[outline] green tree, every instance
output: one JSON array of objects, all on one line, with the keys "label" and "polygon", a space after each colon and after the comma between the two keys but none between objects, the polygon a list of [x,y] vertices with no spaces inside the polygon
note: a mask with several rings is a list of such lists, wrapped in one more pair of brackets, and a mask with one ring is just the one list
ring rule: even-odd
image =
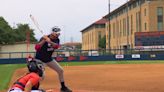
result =
[{"label": "green tree", "polygon": [[17,24],[17,28],[13,30],[16,32],[17,36],[16,41],[19,42],[26,41],[27,34],[29,33],[30,37],[30,41],[32,42],[36,42],[37,41],[35,37],[33,36],[35,35],[33,31],[34,31],[34,30],[30,28],[28,24]]},{"label": "green tree", "polygon": [[0,44],[3,44],[14,43],[14,31],[13,33],[12,29],[8,23],[8,21],[7,23],[3,17],[0,17]]},{"label": "green tree", "polygon": [[82,46],[82,44],[80,44],[75,47],[80,50],[81,50]]},{"label": "green tree", "polygon": [[103,37],[99,39],[99,45],[98,43],[99,48],[104,49],[106,49],[106,36]]},{"label": "green tree", "polygon": [[17,28],[14,28],[10,27],[10,26],[6,20],[2,17],[0,17],[0,44],[12,44],[16,42],[25,42],[26,40],[27,33],[30,33],[30,41],[33,42],[37,41],[35,37],[33,36],[35,35],[33,31],[34,31],[34,30],[30,28],[28,24],[17,24]]}]

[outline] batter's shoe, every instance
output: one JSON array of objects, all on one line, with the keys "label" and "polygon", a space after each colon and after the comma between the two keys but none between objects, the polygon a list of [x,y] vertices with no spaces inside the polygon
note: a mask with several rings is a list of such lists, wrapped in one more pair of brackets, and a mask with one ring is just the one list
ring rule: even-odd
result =
[{"label": "batter's shoe", "polygon": [[61,88],[60,91],[61,92],[72,92],[72,90],[67,87],[63,87],[65,88]]}]

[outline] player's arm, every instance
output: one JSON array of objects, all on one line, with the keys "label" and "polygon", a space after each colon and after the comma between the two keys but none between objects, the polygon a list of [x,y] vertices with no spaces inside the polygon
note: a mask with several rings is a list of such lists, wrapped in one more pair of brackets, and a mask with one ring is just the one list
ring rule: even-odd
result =
[{"label": "player's arm", "polygon": [[38,45],[43,46],[43,45],[46,41],[47,40],[43,39],[38,43]]},{"label": "player's arm", "polygon": [[24,92],[31,92],[32,86],[33,86],[31,81],[28,81],[26,85],[25,86]]}]

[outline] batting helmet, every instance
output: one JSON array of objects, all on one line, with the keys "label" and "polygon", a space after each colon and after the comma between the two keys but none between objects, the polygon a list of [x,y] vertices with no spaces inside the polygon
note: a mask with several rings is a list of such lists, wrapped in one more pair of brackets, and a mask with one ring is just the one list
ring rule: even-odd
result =
[{"label": "batting helmet", "polygon": [[52,28],[52,32],[60,32],[62,30],[56,26],[55,26],[53,27]]},{"label": "batting helmet", "polygon": [[40,77],[43,77],[45,68],[43,63],[39,60],[35,59],[31,59],[31,61],[28,61],[27,67],[28,67],[29,72],[33,72],[38,73]]}]

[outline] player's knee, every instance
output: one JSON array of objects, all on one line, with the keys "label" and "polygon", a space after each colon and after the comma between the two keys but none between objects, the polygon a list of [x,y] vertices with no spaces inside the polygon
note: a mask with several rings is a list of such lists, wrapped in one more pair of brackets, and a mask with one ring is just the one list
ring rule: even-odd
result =
[{"label": "player's knee", "polygon": [[63,74],[64,70],[61,68],[57,70],[58,75],[59,74]]}]

